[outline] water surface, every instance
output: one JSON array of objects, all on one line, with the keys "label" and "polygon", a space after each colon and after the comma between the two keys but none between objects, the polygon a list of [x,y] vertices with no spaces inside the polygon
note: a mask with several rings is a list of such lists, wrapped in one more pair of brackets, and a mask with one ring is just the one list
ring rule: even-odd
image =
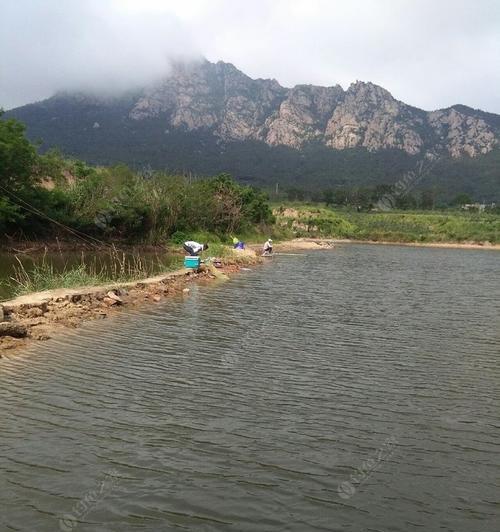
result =
[{"label": "water surface", "polygon": [[237,275],[229,282],[194,288],[190,297],[174,299],[139,312],[126,311],[113,320],[93,323],[40,345],[15,358],[0,360],[0,531],[154,531],[158,530],[229,531],[335,530],[342,531],[497,531],[499,520],[499,300],[499,254],[485,251],[351,245],[328,251],[276,257],[255,270]]},{"label": "water surface", "polygon": [[138,260],[140,256],[140,269],[149,273],[153,274],[180,266],[183,258],[177,254],[146,252],[132,249],[126,252],[110,250],[87,251],[83,252],[73,251],[61,251],[17,253],[0,252],[0,301],[14,297],[17,284],[15,280],[24,269],[29,275],[36,267],[47,266],[55,273],[63,272],[84,265],[88,272],[103,274],[108,278],[117,278],[113,273],[122,271],[126,273],[138,269]]}]

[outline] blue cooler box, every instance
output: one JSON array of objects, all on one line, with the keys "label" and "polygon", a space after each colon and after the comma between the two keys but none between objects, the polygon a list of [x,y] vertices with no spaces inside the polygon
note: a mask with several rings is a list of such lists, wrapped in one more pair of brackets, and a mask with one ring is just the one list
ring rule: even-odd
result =
[{"label": "blue cooler box", "polygon": [[196,269],[200,267],[201,261],[200,257],[196,256],[185,256],[184,263],[184,267],[189,268],[194,268]]}]

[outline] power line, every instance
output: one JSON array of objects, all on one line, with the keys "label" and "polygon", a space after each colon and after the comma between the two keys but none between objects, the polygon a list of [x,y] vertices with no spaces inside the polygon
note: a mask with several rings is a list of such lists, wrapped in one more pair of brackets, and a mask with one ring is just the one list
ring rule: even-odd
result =
[{"label": "power line", "polygon": [[30,212],[48,220],[62,228],[81,240],[90,245],[97,247],[99,245],[108,246],[110,245],[92,236],[75,229],[73,229],[58,221],[52,218],[15,194],[15,193],[9,190],[0,183],[0,188],[4,190],[8,194],[16,198],[18,202],[24,203],[27,207],[17,202],[18,206]]}]

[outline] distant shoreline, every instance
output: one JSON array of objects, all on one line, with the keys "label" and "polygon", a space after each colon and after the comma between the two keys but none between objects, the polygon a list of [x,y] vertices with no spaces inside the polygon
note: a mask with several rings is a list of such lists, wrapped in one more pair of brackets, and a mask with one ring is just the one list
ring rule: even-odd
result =
[{"label": "distant shoreline", "polygon": [[297,250],[301,249],[306,250],[334,247],[338,244],[358,244],[381,245],[416,247],[460,249],[475,249],[500,251],[500,244],[466,242],[462,243],[458,242],[427,242],[423,243],[417,242],[391,241],[358,240],[352,239],[323,238],[299,238],[280,242],[275,244],[276,251]]},{"label": "distant shoreline", "polygon": [[[485,242],[457,242],[453,241],[437,242],[422,242],[400,241],[345,239],[341,239],[334,237],[301,237],[274,243],[275,250],[295,249],[312,250],[321,247],[331,247],[337,244],[364,244],[421,247],[467,249],[500,250],[500,244]],[[30,241],[11,243],[7,246],[0,246],[0,252],[16,254],[42,253],[46,251],[76,252],[83,251],[92,252],[109,249],[112,244],[106,244],[101,247],[70,240],[71,241],[50,241],[44,242]],[[179,251],[178,247],[171,247],[164,245],[124,244],[120,243],[118,246],[120,250],[128,250],[148,252],[165,252],[182,254],[182,250]],[[261,245],[257,243],[249,243],[248,247],[257,251],[261,249]]]},{"label": "distant shoreline", "polygon": [[345,239],[333,239],[334,244],[360,244],[383,245],[418,247],[437,248],[464,249],[470,249],[491,250],[500,251],[500,244],[482,243],[471,243],[449,242],[430,242],[420,243],[422,242],[386,241],[360,240]]}]

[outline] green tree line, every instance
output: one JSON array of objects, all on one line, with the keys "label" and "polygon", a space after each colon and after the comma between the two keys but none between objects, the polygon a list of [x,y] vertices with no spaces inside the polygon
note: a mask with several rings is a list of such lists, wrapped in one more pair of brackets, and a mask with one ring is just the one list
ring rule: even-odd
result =
[{"label": "green tree line", "polygon": [[204,232],[222,236],[233,233],[250,232],[258,227],[264,230],[274,219],[265,194],[254,188],[238,184],[227,173],[211,178],[194,180],[161,172],[136,172],[124,165],[109,167],[91,167],[79,160],[67,160],[54,150],[41,156],[34,145],[26,139],[24,125],[14,119],[5,120],[0,117],[0,237],[4,240],[9,236],[13,238],[46,238],[65,235],[87,235],[93,238],[110,240],[117,239],[156,244],[171,238],[179,240],[195,232]]},{"label": "green tree line", "polygon": [[310,190],[298,187],[290,187],[285,189],[276,200],[300,202],[324,203],[328,206],[349,207],[354,207],[365,211],[376,208],[378,202],[386,196],[391,195],[394,199],[393,207],[399,210],[428,210],[454,208],[476,202],[470,194],[463,192],[456,194],[449,199],[445,200],[437,187],[429,187],[410,191],[405,194],[398,194],[394,184],[380,184],[371,186],[340,186],[333,188]]}]

